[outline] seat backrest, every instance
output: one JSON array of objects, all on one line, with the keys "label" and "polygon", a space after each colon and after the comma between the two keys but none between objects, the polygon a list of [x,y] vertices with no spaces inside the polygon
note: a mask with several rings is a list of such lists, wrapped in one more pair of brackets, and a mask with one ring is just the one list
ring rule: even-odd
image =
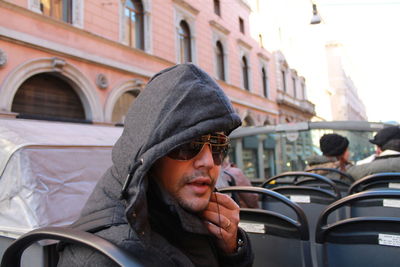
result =
[{"label": "seat backrest", "polygon": [[345,219],[332,223],[328,223],[327,218],[331,214],[340,208],[360,201],[378,199],[400,199],[400,191],[392,190],[381,191],[377,190],[375,191],[366,191],[347,196],[333,203],[325,209],[318,220],[316,230],[316,243],[322,245],[322,247],[318,262],[320,266],[398,266],[400,261],[400,217],[384,217],[374,216],[354,217]]},{"label": "seat backrest", "polygon": [[[312,257],[313,262],[316,262],[317,258],[317,251],[314,240],[315,227],[318,217],[325,208],[332,203],[341,198],[341,195],[339,190],[332,180],[318,174],[306,172],[287,172],[276,176],[273,178],[278,180],[287,176],[299,177],[297,178],[293,185],[280,186],[270,189],[281,194],[282,194],[298,204],[306,214],[308,222],[310,235],[310,241]],[[262,200],[262,207],[265,209],[278,212],[282,214],[293,218],[293,212],[275,200],[264,197]],[[296,183],[310,179],[312,179],[321,186],[314,187],[310,186],[297,185]],[[332,216],[336,217],[332,220],[341,218],[345,216],[344,211],[339,211]]]},{"label": "seat backrest", "polygon": [[218,190],[223,193],[255,193],[266,196],[280,202],[295,213],[295,219],[290,218],[277,212],[259,209],[241,208],[240,215],[240,225],[248,234],[250,238],[255,256],[255,261],[253,266],[270,266],[274,267],[297,266],[312,266],[310,250],[308,224],[307,219],[303,211],[298,205],[282,195],[278,193],[264,188],[256,187],[235,186]]},{"label": "seat backrest", "polygon": [[[350,217],[365,216],[379,216],[400,217],[400,200],[396,199],[366,199],[364,200],[360,200],[351,204],[350,207]],[[379,173],[364,177],[353,184],[349,189],[349,193],[354,194],[358,192],[368,191],[373,190],[396,190],[400,191],[400,173]]]},{"label": "seat backrest", "polygon": [[351,185],[348,193],[349,195],[363,191],[377,189],[400,189],[400,173],[394,172],[387,172],[383,173],[378,173],[366,176],[358,180]]},{"label": "seat backrest", "polygon": [[[329,173],[334,173],[338,175],[339,177],[339,179],[338,180],[343,181],[349,184],[352,184],[355,180],[351,175],[340,170],[335,168],[327,168],[320,167],[316,168],[311,168],[304,171],[309,172],[317,172],[321,171]],[[328,177],[328,178],[337,180],[337,179],[334,178],[336,177]]]},{"label": "seat backrest", "polygon": [[[38,229],[29,232],[14,241],[5,251],[2,258],[0,267],[21,267],[21,257],[26,248],[27,248],[35,242],[42,240],[53,240],[82,245],[89,247],[99,252],[107,257],[115,263],[122,267],[137,267],[142,266],[137,259],[136,259],[131,255],[110,242],[100,237],[93,234],[69,228],[53,227],[48,227],[44,228]],[[49,266],[47,262],[45,266]]]}]

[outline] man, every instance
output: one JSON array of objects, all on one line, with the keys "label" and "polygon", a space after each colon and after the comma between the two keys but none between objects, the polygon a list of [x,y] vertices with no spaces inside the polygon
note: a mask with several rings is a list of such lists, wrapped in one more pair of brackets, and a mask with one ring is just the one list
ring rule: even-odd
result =
[{"label": "man", "polygon": [[360,179],[368,175],[383,172],[400,172],[400,128],[397,126],[391,126],[382,129],[375,135],[373,139],[368,141],[377,146],[376,155],[370,163],[365,163],[360,165],[356,165],[348,169],[348,173],[356,179]]},{"label": "man", "polygon": [[[114,243],[133,254],[146,266],[251,266],[253,258],[250,244],[245,232],[238,227],[239,219],[239,208],[229,196],[213,192],[223,158],[228,148],[229,139],[225,136],[242,123],[221,88],[204,72],[193,64],[182,64],[162,71],[154,76],[136,100],[128,112],[123,133],[115,145],[112,152],[113,165],[100,180],[82,211],[81,217],[73,226],[94,233]],[[64,249],[58,266],[113,266],[108,260],[97,252],[71,244]]]},{"label": "man", "polygon": [[[253,186],[249,180],[243,172],[243,171],[230,161],[229,156],[226,156],[222,164],[222,170],[218,179],[216,186],[217,188],[221,188],[229,186]],[[245,208],[259,208],[258,199],[258,194],[248,193],[238,193],[237,196],[240,207]]]},{"label": "man", "polygon": [[[350,153],[349,148],[348,150],[349,143],[348,139],[338,134],[324,134],[320,139],[320,148],[323,154],[324,155],[317,155],[313,156],[308,159],[308,165],[305,169],[318,168],[333,168],[343,172],[347,172],[347,169],[352,165],[349,161]],[[314,171],[317,173],[332,178],[340,178],[340,175],[336,173],[330,173],[326,171]]]}]

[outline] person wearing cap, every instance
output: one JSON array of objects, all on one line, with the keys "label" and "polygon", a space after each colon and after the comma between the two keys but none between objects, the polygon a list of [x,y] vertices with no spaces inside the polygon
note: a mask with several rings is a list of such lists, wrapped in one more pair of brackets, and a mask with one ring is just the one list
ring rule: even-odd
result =
[{"label": "person wearing cap", "polygon": [[[239,226],[239,207],[228,195],[214,192],[215,185],[221,169],[221,165],[229,147],[229,133],[241,125],[241,121],[224,92],[210,76],[193,64],[180,64],[162,71],[154,76],[130,108],[127,114],[122,135],[118,140],[112,150],[112,158],[113,164],[98,183],[84,207],[80,217],[71,227],[94,233],[104,238],[133,255],[144,266],[251,266],[254,258],[247,234]],[[75,266],[115,266],[108,258],[91,249],[76,245],[66,245],[61,254],[58,267]]]},{"label": "person wearing cap", "polygon": [[[324,155],[314,155],[308,159],[308,164],[306,169],[317,168],[332,168],[337,169],[343,172],[347,172],[347,169],[352,165],[349,161],[350,153],[349,148],[349,142],[347,138],[342,136],[338,134],[324,134],[319,141],[321,150]],[[340,178],[340,175],[336,173],[330,173],[326,171],[314,171],[319,174],[324,175],[330,178]]]},{"label": "person wearing cap", "polygon": [[400,172],[400,130],[399,126],[391,126],[382,129],[375,135],[373,139],[369,140],[371,143],[376,145],[376,153],[372,159],[370,163],[359,164],[349,168],[348,172],[355,180],[360,179],[368,175],[383,172]]}]

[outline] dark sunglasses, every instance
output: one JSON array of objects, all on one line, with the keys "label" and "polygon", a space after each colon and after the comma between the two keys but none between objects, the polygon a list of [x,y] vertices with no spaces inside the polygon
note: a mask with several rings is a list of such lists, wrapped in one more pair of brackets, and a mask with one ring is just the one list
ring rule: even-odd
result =
[{"label": "dark sunglasses", "polygon": [[229,138],[223,134],[215,133],[213,134],[204,135],[180,146],[171,151],[167,156],[172,159],[185,161],[186,160],[190,160],[197,156],[203,148],[205,144],[209,144],[212,154],[213,160],[215,165],[221,165],[228,151],[229,147]]}]

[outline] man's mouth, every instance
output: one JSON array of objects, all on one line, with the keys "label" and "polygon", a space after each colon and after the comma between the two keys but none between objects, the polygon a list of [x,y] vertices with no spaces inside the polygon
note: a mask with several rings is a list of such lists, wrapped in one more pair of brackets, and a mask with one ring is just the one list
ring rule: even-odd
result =
[{"label": "man's mouth", "polygon": [[187,183],[188,186],[197,194],[203,194],[207,192],[210,188],[212,184],[212,180],[210,178],[206,177],[201,177],[203,178],[196,178]]}]

